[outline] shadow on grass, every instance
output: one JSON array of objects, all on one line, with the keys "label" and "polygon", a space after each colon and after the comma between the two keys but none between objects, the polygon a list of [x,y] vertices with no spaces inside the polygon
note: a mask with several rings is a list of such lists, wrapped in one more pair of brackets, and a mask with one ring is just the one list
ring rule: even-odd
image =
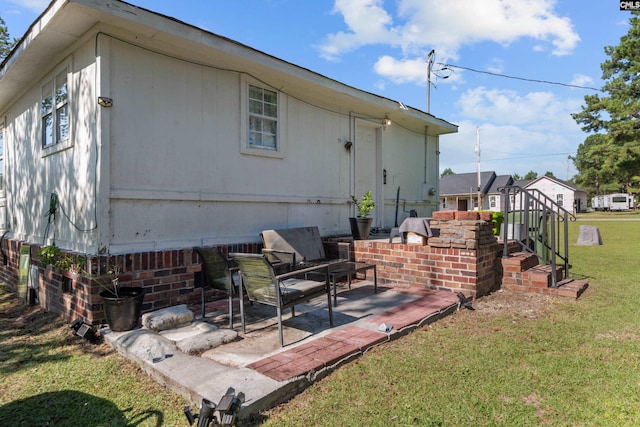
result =
[{"label": "shadow on grass", "polygon": [[0,374],[10,374],[34,365],[52,361],[59,362],[71,356],[72,350],[76,350],[78,346],[82,346],[82,351],[93,353],[98,357],[103,350],[98,346],[90,345],[83,340],[73,335],[71,331],[60,317],[37,306],[28,306],[18,303],[15,294],[0,284]]},{"label": "shadow on grass", "polygon": [[62,391],[45,393],[12,402],[0,407],[0,420],[7,426],[46,426],[50,425],[87,426],[103,425],[128,427],[143,424],[148,425],[163,426],[164,417],[161,411],[146,411],[139,414],[125,414],[131,410],[122,411],[115,405],[108,400],[77,391],[66,390]]}]

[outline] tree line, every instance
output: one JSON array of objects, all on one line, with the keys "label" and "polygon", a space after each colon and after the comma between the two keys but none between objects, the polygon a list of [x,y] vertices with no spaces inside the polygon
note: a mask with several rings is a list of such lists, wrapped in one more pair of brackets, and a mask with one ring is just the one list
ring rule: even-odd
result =
[{"label": "tree line", "polygon": [[629,20],[630,26],[628,33],[621,38],[618,46],[607,46],[603,49],[608,57],[601,65],[603,85],[599,94],[585,96],[581,112],[572,115],[573,119],[581,126],[583,131],[589,134],[571,158],[578,172],[574,179],[575,183],[595,195],[618,192],[627,193],[639,193],[640,179],[640,13],[633,11]]}]

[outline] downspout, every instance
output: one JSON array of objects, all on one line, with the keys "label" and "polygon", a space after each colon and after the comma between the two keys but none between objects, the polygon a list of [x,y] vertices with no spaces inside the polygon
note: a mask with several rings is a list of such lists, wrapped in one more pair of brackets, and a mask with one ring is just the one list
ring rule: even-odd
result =
[{"label": "downspout", "polygon": [[424,144],[424,148],[425,152],[424,157],[424,178],[423,183],[425,187],[428,181],[427,179],[428,177],[428,126],[425,125]]},{"label": "downspout", "polygon": [[[350,148],[349,153],[349,194],[346,199],[350,200],[349,196],[355,194],[355,152],[357,144],[357,141],[355,141],[355,131],[354,127],[352,111],[349,111],[349,137],[352,142],[351,150]],[[350,217],[355,215],[353,209],[354,209],[348,201],[348,214]]]}]

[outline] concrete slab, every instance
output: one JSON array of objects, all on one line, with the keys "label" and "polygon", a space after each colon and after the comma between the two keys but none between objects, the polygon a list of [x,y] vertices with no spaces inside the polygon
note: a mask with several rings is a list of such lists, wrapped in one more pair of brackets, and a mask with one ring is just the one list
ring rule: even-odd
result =
[{"label": "concrete slab", "polygon": [[[363,281],[338,294],[338,305],[334,310],[334,327],[329,329],[326,299],[320,298],[296,307],[296,317],[291,317],[288,311],[284,319],[285,348],[279,348],[275,308],[258,305],[246,305],[247,333],[243,334],[240,327],[233,331],[225,327],[229,320],[223,315],[207,316],[203,325],[198,323],[160,333],[145,328],[127,332],[104,331],[106,341],[122,354],[141,366],[151,377],[187,398],[197,408],[204,397],[216,403],[231,388],[247,396],[239,417],[245,418],[270,408],[290,398],[343,364],[361,355],[370,347],[401,336],[407,332],[454,311],[457,305],[457,296],[451,292],[419,289],[390,289],[379,286],[377,295],[373,293],[373,283]],[[195,355],[180,350],[176,342],[197,339],[221,331],[237,334],[238,339]],[[388,332],[379,331],[381,323],[395,326]],[[224,326],[215,331],[214,326]]]}]

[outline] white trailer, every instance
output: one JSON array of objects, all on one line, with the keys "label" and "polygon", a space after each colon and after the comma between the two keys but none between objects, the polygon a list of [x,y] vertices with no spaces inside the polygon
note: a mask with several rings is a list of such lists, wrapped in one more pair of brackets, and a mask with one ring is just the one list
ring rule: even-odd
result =
[{"label": "white trailer", "polygon": [[633,209],[634,205],[634,197],[631,195],[623,193],[615,193],[613,194],[596,196],[592,198],[592,208],[597,211],[621,211]]},{"label": "white trailer", "polygon": [[619,193],[609,195],[610,199],[609,210],[614,211],[618,211],[629,210],[633,208],[633,196],[627,194]]},{"label": "white trailer", "polygon": [[591,205],[592,209],[596,210],[597,211],[602,211],[607,210],[607,207],[606,196],[602,195],[592,197],[592,201]]}]

